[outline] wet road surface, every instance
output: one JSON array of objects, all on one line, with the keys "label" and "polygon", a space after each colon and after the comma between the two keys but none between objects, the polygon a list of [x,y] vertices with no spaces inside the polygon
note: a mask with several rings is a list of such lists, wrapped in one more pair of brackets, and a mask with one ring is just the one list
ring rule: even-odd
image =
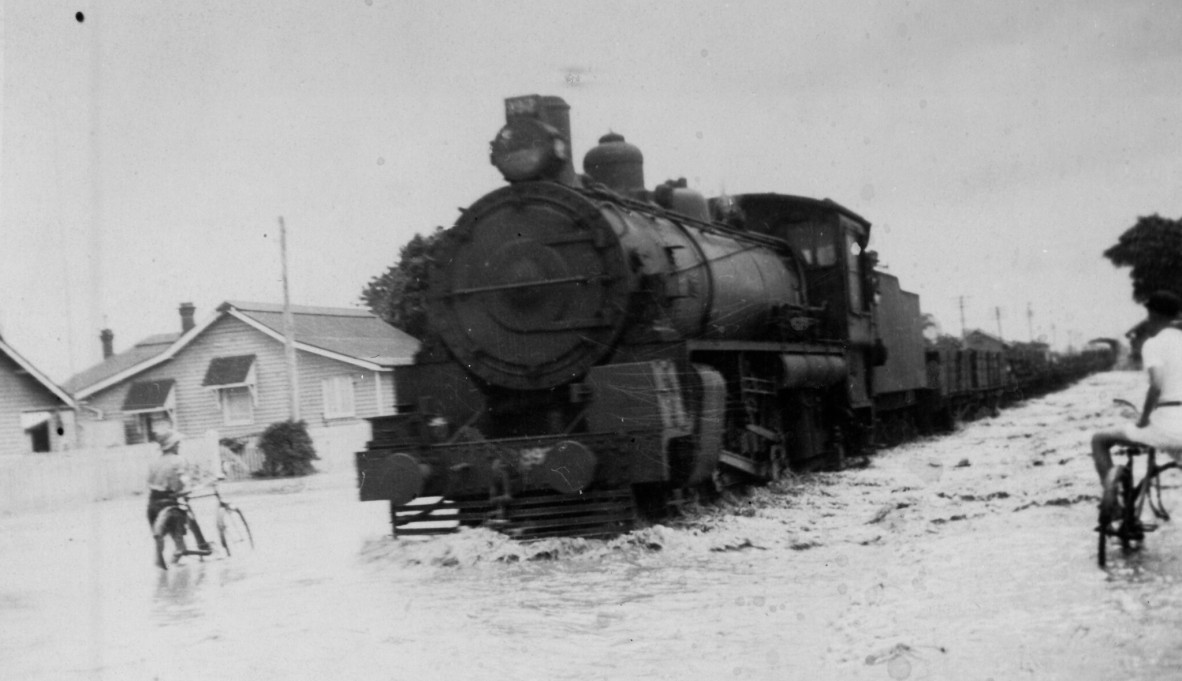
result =
[{"label": "wet road surface", "polygon": [[[557,540],[520,546],[483,530],[413,543],[391,541],[382,504],[358,502],[349,476],[227,484],[222,490],[246,511],[258,544],[252,555],[190,563],[165,574],[154,569],[142,497],[1,518],[0,677],[27,679],[977,679],[1182,679],[1182,536],[1177,523],[1162,526],[1138,555],[1116,557],[1106,572],[1095,567],[1095,475],[1086,448],[1090,431],[1121,419],[1109,402],[1141,390],[1141,376],[1114,372],[966,426],[953,435],[896,448],[875,458],[869,468],[787,481],[717,508],[608,542]],[[1165,494],[1182,515],[1182,475],[1173,473]]]}]

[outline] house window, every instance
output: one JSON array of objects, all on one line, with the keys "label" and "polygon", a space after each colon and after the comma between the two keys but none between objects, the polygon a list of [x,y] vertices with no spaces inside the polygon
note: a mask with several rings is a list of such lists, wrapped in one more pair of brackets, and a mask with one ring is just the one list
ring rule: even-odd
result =
[{"label": "house window", "polygon": [[248,425],[254,423],[254,408],[257,397],[255,359],[254,355],[215,357],[209,364],[202,386],[217,392],[225,425]]},{"label": "house window", "polygon": [[162,421],[176,423],[175,413],[176,407],[175,382],[173,379],[136,382],[130,386],[121,410],[125,416],[124,427],[127,444],[135,444],[152,441],[157,430],[156,425]]},{"label": "house window", "polygon": [[254,400],[250,388],[244,386],[223,388],[219,390],[223,414],[224,425],[246,425],[254,422]]},{"label": "house window", "polygon": [[21,425],[28,439],[28,443],[34,453],[51,452],[51,426],[55,415],[50,411],[23,412],[20,416]]},{"label": "house window", "polygon": [[354,386],[352,377],[348,375],[328,377],[322,381],[322,390],[324,402],[324,418],[345,418],[355,416]]},{"label": "house window", "polygon": [[136,414],[133,419],[125,422],[125,432],[127,444],[154,442],[158,433],[173,430],[172,418],[167,412],[149,412]]}]

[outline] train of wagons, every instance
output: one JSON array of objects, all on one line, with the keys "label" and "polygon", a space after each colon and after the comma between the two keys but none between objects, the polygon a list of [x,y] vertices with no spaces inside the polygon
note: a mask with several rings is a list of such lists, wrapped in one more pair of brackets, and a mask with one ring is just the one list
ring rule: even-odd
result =
[{"label": "train of wagons", "polygon": [[413,364],[396,368],[399,413],[372,419],[373,438],[356,458],[360,498],[388,502],[395,533],[438,532],[440,527],[489,526],[519,538],[612,535],[628,530],[638,518],[732,482],[773,481],[787,471],[836,467],[881,445],[954,420],[968,410],[997,407],[1006,398],[1045,390],[1109,364],[1112,353],[1089,352],[1066,361],[1036,348],[1022,353],[933,347],[925,340],[919,297],[900,288],[898,278],[876,268],[876,253],[868,249],[871,222],[831,200],[772,193],[741,194],[708,199],[679,180],[646,188],[641,151],[613,132],[586,153],[581,176],[573,169],[568,105],[559,97],[530,95],[505,100],[506,122],[491,143],[490,158],[507,183],[476,200],[434,243],[426,301],[432,328]]}]

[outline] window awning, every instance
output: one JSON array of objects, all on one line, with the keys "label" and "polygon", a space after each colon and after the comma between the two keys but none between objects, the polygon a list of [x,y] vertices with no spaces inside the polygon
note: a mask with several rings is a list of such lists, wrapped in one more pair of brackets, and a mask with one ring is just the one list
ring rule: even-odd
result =
[{"label": "window awning", "polygon": [[49,411],[35,411],[31,412],[23,412],[20,416],[21,426],[23,430],[28,430],[47,422],[52,418],[53,413]]},{"label": "window awning", "polygon": [[173,394],[175,382],[172,378],[162,380],[138,382],[132,384],[125,399],[122,409],[123,413],[142,413],[172,410],[175,402]]},{"label": "window awning", "polygon": [[255,381],[254,374],[255,355],[243,355],[239,356],[217,357],[210,361],[203,383],[203,387],[218,389],[243,386],[252,387]]}]

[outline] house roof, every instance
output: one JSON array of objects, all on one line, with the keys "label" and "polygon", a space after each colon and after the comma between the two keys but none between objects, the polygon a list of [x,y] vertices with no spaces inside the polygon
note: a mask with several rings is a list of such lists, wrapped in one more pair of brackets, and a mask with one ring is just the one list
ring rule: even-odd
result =
[{"label": "house roof", "polygon": [[180,336],[180,332],[168,334],[157,334],[145,338],[126,351],[110,356],[103,361],[71,377],[63,385],[70,392],[75,393],[155,357],[167,350]]},{"label": "house roof", "polygon": [[[300,344],[338,354],[386,366],[408,363],[420,346],[418,340],[391,326],[366,310],[354,308],[339,308],[300,306],[291,305],[295,340]],[[282,305],[229,301],[218,308],[235,310],[282,336],[284,332]]]},{"label": "house roof", "polygon": [[67,391],[52,381],[0,337],[0,354],[6,355],[19,367],[40,384],[49,392],[59,399],[65,405],[71,408],[75,408],[75,403]]},{"label": "house roof", "polygon": [[[312,353],[373,370],[384,370],[396,365],[410,363],[420,344],[416,339],[389,325],[367,311],[355,308],[314,307],[292,305],[294,343],[297,350]],[[169,360],[217,321],[227,316],[235,318],[280,342],[284,342],[283,305],[235,301],[228,301],[219,306],[215,314],[183,334],[163,334],[146,338],[130,350],[108,358],[102,363],[71,378],[68,383],[78,398],[82,399],[128,379],[143,371]]]}]

